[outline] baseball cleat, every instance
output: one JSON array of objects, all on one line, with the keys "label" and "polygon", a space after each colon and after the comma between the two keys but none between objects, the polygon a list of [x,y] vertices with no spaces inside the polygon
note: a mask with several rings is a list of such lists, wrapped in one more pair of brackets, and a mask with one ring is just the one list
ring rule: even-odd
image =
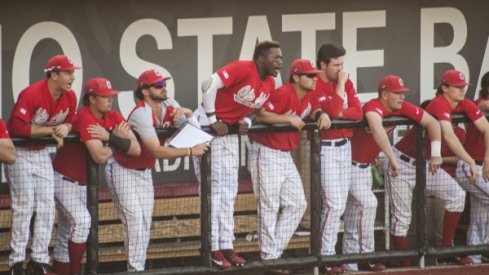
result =
[{"label": "baseball cleat", "polygon": [[238,254],[234,249],[230,249],[228,250],[222,250],[222,252],[225,257],[232,265],[239,266],[244,266],[244,265],[246,262],[246,260],[240,256]]},{"label": "baseball cleat", "polygon": [[231,263],[224,257],[223,253],[219,250],[212,252],[211,260],[213,265],[222,270],[225,269],[229,268],[231,265]]}]

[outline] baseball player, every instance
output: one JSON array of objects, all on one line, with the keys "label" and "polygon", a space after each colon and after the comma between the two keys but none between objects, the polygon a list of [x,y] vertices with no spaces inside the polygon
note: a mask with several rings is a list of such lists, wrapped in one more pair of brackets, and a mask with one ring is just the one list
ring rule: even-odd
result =
[{"label": "baseball player", "polygon": [[[480,122],[476,121],[472,123],[466,123],[466,127],[467,133],[466,138],[465,149],[470,156],[475,159],[478,173],[482,175],[476,179],[475,185],[470,180],[469,167],[467,163],[459,162],[457,166],[456,173],[457,178],[462,187],[469,192],[470,198],[470,219],[469,228],[467,234],[467,244],[472,245],[489,244],[488,232],[489,228],[488,216],[489,204],[489,190],[487,182],[487,170],[489,168],[485,160],[488,160],[488,148],[487,144],[488,140],[487,123],[485,117],[480,117]],[[489,73],[486,73],[481,80],[481,89],[479,92],[479,97],[475,102],[482,112],[489,110]],[[470,256],[475,263],[481,263],[480,255]]]},{"label": "baseball player", "polygon": [[[26,257],[25,253],[29,234],[31,216],[36,212],[33,230],[33,237],[31,257],[27,269],[28,273],[51,273],[50,260],[48,249],[55,216],[54,187],[54,175],[48,149],[44,146],[34,146],[30,147],[17,148],[17,160],[15,164],[7,166],[7,175],[9,182],[12,205],[11,253],[9,259],[9,265],[14,273],[21,270],[20,266]],[[69,57],[62,55],[56,55],[49,60],[45,69],[46,79],[34,83],[21,92],[13,108],[8,124],[8,128],[12,136],[19,137],[34,138],[48,136],[55,138],[59,146],[63,146],[63,139],[70,131],[73,123],[76,118],[76,96],[71,86],[75,78],[74,70],[80,68],[73,64]]]},{"label": "baseball player", "polygon": [[[416,154],[415,128],[412,128],[395,146],[394,151],[401,165],[402,176],[395,178],[388,175],[387,179],[391,197],[392,213],[391,232],[393,236],[395,249],[407,249],[407,233],[411,219],[411,209],[412,195],[416,179],[414,158]],[[426,111],[438,119],[444,139],[452,152],[466,162],[471,164],[472,177],[477,174],[474,161],[465,151],[459,140],[454,133],[450,113],[455,112],[464,112],[473,120],[479,120],[483,115],[473,102],[464,99],[464,86],[466,82],[462,73],[451,69],[443,75],[443,79],[436,96],[426,107]],[[443,217],[443,229],[441,247],[447,247],[452,246],[455,231],[465,204],[465,195],[463,190],[453,178],[443,170],[439,169],[426,174],[426,193],[433,195],[443,200],[445,205],[445,211]],[[431,160],[437,157],[441,161],[438,147],[435,143],[431,148]],[[457,260],[458,264],[463,265],[471,264],[470,258],[462,257]],[[403,261],[402,265],[410,265],[409,261]],[[437,259],[441,261],[445,259]]]},{"label": "baseball player", "polygon": [[109,189],[123,224],[124,236],[124,242],[128,259],[127,266],[127,271],[141,271],[145,270],[146,253],[150,238],[150,231],[154,201],[154,193],[151,169],[155,166],[156,158],[164,158],[168,159],[189,156],[202,156],[208,149],[208,144],[200,144],[190,148],[172,148],[163,145],[165,141],[158,138],[155,128],[166,128],[180,123],[187,118],[192,123],[193,114],[191,110],[181,107],[175,100],[167,98],[166,81],[170,77],[165,77],[155,70],[147,70],[140,75],[137,82],[137,88],[134,92],[135,98],[140,100],[130,114],[127,122],[137,134],[141,149],[141,155],[135,157],[116,151],[113,158],[109,159],[105,171]]},{"label": "baseball player", "polygon": [[87,150],[93,160],[99,164],[104,164],[112,155],[115,149],[136,157],[140,152],[140,146],[121,114],[112,110],[113,97],[118,92],[113,90],[110,81],[104,78],[98,77],[88,81],[84,88],[83,106],[78,112],[77,120],[73,126],[73,130],[79,133],[81,142],[67,144],[58,151],[53,161],[55,184],[55,194],[56,206],[59,211],[59,216],[54,253],[53,270],[60,275],[80,274],[81,268],[81,263],[85,249],[91,223],[91,218],[86,205],[87,159]]},{"label": "baseball player", "polygon": [[[290,153],[298,146],[300,132],[282,132],[280,133],[268,133],[251,135],[253,142],[249,148],[248,167],[251,175],[257,206],[259,230],[258,230],[261,255],[262,260],[278,259],[286,248],[306,209],[306,201],[300,176]],[[311,61],[304,59],[295,59],[290,68],[290,80],[272,93],[268,101],[258,113],[255,120],[256,122],[272,124],[279,123],[286,123],[300,130],[304,125],[303,119],[309,117],[313,119],[315,112],[320,112],[319,106],[312,106],[311,97],[305,95],[315,89],[318,72]],[[318,122],[318,127],[325,128],[330,125],[329,117],[324,113]],[[268,274],[289,274],[289,270],[272,270]]]},{"label": "baseball player", "polygon": [[14,163],[16,159],[15,154],[15,148],[10,138],[5,122],[1,119],[0,120],[0,162],[2,162],[8,164],[12,164]]},{"label": "baseball player", "polygon": [[[321,145],[321,180],[323,204],[321,219],[321,255],[334,255],[340,223],[340,219],[345,209],[351,177],[351,148],[350,139],[353,133],[352,129],[332,129],[325,131],[320,131]],[[333,119],[339,119],[358,120],[362,118],[362,109],[353,84],[348,78],[348,73],[343,70],[343,64],[346,51],[342,46],[327,43],[321,46],[318,52],[316,65],[320,71],[314,94],[322,111],[329,115]],[[325,271],[329,274],[335,274],[345,272],[341,266],[327,267]]]},{"label": "baseball player", "polygon": [[[383,129],[382,118],[390,116],[405,116],[419,123],[427,129],[432,140],[440,142],[440,130],[435,120],[420,108],[404,100],[405,92],[409,90],[399,76],[387,75],[379,82],[378,91],[379,95],[377,99],[372,99],[362,107],[369,126],[365,128],[355,128],[352,139],[352,182],[350,186],[348,201],[344,216],[344,223],[345,229],[343,239],[343,253],[366,253],[373,252],[375,247],[374,238],[374,226],[377,204],[377,200],[371,189],[372,187],[371,164],[382,149],[389,164],[391,175],[395,177],[399,174],[399,162],[396,158],[387,136],[393,133],[394,127]],[[365,267],[372,271],[381,271],[386,267],[379,263],[369,263]]]},{"label": "baseball player", "polygon": [[221,68],[202,83],[203,99],[203,104],[210,126],[218,136],[212,141],[211,188],[211,237],[212,263],[222,270],[232,265],[243,265],[247,262],[233,250],[234,232],[234,204],[237,193],[238,185],[239,151],[238,135],[228,135],[228,125],[239,124],[240,134],[245,134],[252,120],[247,117],[262,107],[275,87],[275,82],[273,77],[277,76],[282,65],[282,56],[280,46],[276,41],[264,41],[257,44],[254,51],[253,61],[235,61]]}]

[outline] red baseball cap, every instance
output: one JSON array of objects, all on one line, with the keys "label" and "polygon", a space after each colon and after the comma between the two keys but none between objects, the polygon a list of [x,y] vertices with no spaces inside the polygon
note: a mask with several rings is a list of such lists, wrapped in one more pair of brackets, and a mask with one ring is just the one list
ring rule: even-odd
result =
[{"label": "red baseball cap", "polygon": [[112,89],[112,87],[110,81],[106,79],[101,77],[96,77],[98,78],[93,78],[86,82],[85,86],[84,87],[84,93],[88,95],[92,94],[100,96],[112,96],[118,94],[118,91]]},{"label": "red baseball cap", "polygon": [[56,71],[69,71],[77,69],[79,69],[82,67],[75,66],[72,61],[68,56],[64,55],[56,55],[51,58],[48,62],[44,70],[45,72]]},{"label": "red baseball cap", "polygon": [[147,85],[151,85],[155,83],[160,81],[164,81],[169,79],[172,77],[165,77],[159,72],[157,70],[151,69],[152,70],[147,70],[145,71],[139,76],[137,86],[140,87]]},{"label": "red baseball cap", "polygon": [[403,80],[398,76],[394,75],[386,75],[380,82],[378,86],[378,91],[388,90],[388,91],[396,93],[403,93],[411,90],[409,88],[405,87]]},{"label": "red baseball cap", "polygon": [[466,86],[471,84],[467,82],[464,74],[460,71],[452,69],[445,72],[442,76],[441,84],[440,85],[444,84],[457,87],[461,87]]},{"label": "red baseball cap", "polygon": [[290,75],[297,74],[310,74],[319,73],[320,71],[315,68],[313,62],[307,59],[298,59],[294,60],[290,67],[289,73]]}]

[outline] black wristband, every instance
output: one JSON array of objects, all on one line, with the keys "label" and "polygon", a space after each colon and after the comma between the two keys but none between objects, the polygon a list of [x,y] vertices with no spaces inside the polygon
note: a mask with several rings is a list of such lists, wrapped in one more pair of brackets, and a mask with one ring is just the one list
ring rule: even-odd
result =
[{"label": "black wristband", "polygon": [[125,153],[126,153],[129,151],[131,144],[131,140],[126,138],[122,138],[115,135],[111,133],[109,133],[109,144],[113,146],[117,149]]},{"label": "black wristband", "polygon": [[319,118],[323,113],[323,111],[317,111],[314,116],[314,118],[317,122],[319,119]]}]

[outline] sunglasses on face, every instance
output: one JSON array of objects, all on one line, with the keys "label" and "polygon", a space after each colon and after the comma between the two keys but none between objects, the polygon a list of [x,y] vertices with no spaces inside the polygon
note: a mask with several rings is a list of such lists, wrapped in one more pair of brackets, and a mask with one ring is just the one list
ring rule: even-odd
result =
[{"label": "sunglasses on face", "polygon": [[166,81],[161,81],[157,82],[149,86],[149,87],[153,87],[158,89],[162,89],[162,88],[166,87]]},{"label": "sunglasses on face", "polygon": [[304,76],[308,78],[311,78],[312,79],[316,77],[316,74],[314,73],[310,73],[312,74],[299,74],[299,76]]}]

